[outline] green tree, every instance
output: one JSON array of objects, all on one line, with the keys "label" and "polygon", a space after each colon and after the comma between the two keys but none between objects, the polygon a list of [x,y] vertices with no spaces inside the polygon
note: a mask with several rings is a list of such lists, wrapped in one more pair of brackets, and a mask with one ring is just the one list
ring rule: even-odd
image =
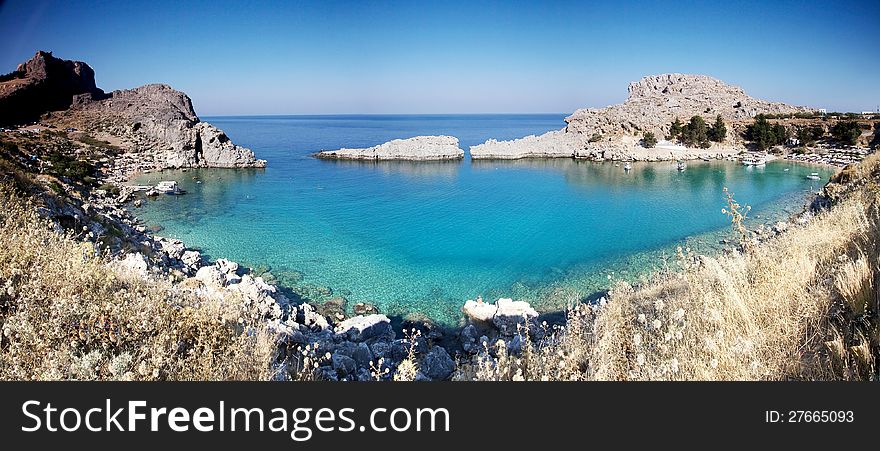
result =
[{"label": "green tree", "polygon": [[642,143],[644,147],[649,148],[653,148],[657,145],[657,140],[653,132],[645,132],[643,136],[643,138]]},{"label": "green tree", "polygon": [[680,120],[676,117],[670,127],[670,131],[668,139],[671,140],[675,140],[679,139],[683,129],[683,125]]},{"label": "green tree", "polygon": [[[754,143],[759,150],[764,151],[784,141],[784,137],[780,139],[778,135],[780,131],[777,127],[769,123],[765,115],[760,114],[755,117],[755,121],[752,125],[748,126],[746,134],[748,139]],[[785,135],[785,126],[778,125],[781,129],[782,134]]]},{"label": "green tree", "polygon": [[838,141],[850,145],[855,145],[861,133],[861,129],[858,123],[854,121],[839,121],[832,127],[831,132],[833,138]]},{"label": "green tree", "polygon": [[705,121],[701,116],[697,115],[692,117],[689,122],[684,127],[681,134],[681,140],[686,146],[691,147],[699,146],[707,149],[709,142],[708,133],[709,129]]},{"label": "green tree", "polygon": [[825,132],[823,128],[819,126],[803,126],[797,128],[795,135],[802,146],[812,146],[824,136]]},{"label": "green tree", "polygon": [[779,145],[784,144],[789,137],[789,133],[785,126],[781,124],[775,124],[773,127],[773,133],[775,140],[774,145]]},{"label": "green tree", "polygon": [[709,140],[716,142],[723,142],[726,138],[727,130],[724,122],[721,116],[717,114],[715,122],[709,129]]}]

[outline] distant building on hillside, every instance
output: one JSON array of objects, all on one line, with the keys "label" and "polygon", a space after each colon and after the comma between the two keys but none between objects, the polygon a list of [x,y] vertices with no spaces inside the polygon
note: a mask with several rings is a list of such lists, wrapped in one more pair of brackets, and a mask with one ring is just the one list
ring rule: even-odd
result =
[{"label": "distant building on hillside", "polygon": [[827,109],[823,108],[819,108],[821,109],[818,109],[818,113],[823,115],[827,114]]},{"label": "distant building on hillside", "polygon": [[866,116],[872,116],[876,113],[875,112],[869,111],[865,111],[861,112],[861,115]]}]

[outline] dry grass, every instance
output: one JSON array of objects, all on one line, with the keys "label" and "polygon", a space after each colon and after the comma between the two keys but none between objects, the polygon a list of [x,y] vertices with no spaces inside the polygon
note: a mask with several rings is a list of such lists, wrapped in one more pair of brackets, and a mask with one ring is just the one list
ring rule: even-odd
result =
[{"label": "dry grass", "polygon": [[272,338],[261,324],[233,298],[225,301],[200,298],[191,292],[177,289],[168,281],[149,281],[116,269],[89,244],[76,241],[51,229],[49,223],[39,218],[31,205],[22,200],[9,186],[0,187],[0,343],[0,380],[44,380],[67,379],[92,380],[120,379],[127,380],[196,380],[269,379],[275,351]]},{"label": "dry grass", "polygon": [[876,379],[880,336],[877,285],[880,261],[880,213],[878,209],[880,197],[873,181],[863,178],[876,176],[880,161],[876,156],[859,168],[851,168],[847,180],[859,182],[857,187],[836,191],[844,194],[835,206],[806,224],[743,252],[715,258],[689,255],[679,256],[679,271],[662,273],[637,289],[623,283],[615,287],[604,305],[576,305],[569,310],[567,327],[524,349],[520,356],[511,356],[501,348],[493,358],[487,351],[460,369],[458,379],[503,380],[704,380]]}]

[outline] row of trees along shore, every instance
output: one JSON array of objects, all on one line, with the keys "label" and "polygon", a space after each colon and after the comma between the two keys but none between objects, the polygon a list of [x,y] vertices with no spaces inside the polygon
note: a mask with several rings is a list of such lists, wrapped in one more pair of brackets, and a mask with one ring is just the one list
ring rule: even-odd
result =
[{"label": "row of trees along shore", "polygon": [[[745,133],[745,138],[753,143],[758,150],[764,151],[775,146],[785,144],[788,139],[793,137],[797,139],[797,144],[801,146],[812,146],[818,141],[824,139],[829,131],[832,138],[837,142],[848,145],[855,145],[862,131],[859,123],[854,120],[843,120],[836,122],[827,132],[825,127],[821,125],[801,125],[790,129],[781,123],[771,124],[768,120],[776,117],[772,115],[758,114],[755,118],[754,123],[748,126]],[[715,122],[709,126],[701,116],[697,115],[691,118],[688,123],[684,124],[677,118],[670,124],[670,131],[666,139],[677,142],[689,147],[709,148],[712,142],[723,142],[727,135],[727,128],[721,116],[716,116]],[[642,141],[642,145],[647,148],[654,148],[658,141],[653,132],[645,132]],[[791,115],[796,118],[801,115]]]}]

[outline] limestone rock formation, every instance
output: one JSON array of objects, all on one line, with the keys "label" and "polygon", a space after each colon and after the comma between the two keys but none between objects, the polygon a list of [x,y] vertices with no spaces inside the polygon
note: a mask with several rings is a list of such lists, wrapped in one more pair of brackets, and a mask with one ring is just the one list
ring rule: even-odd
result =
[{"label": "limestone rock formation", "polygon": [[54,119],[61,119],[63,124],[88,131],[105,133],[118,137],[131,144],[134,149],[141,152],[137,159],[150,161],[151,165],[158,168],[198,167],[265,167],[265,161],[256,159],[251,150],[233,144],[223,132],[212,125],[199,120],[187,95],[166,85],[154,84],[106,94],[95,85],[95,73],[86,63],[58,59],[49,52],[38,51],[32,59],[20,65],[16,71],[0,77],[0,124],[15,124],[37,120],[47,112]]},{"label": "limestone rock formation", "polygon": [[600,109],[579,109],[565,119],[568,125],[561,130],[509,141],[490,141],[470,148],[472,159],[500,159],[542,157],[609,158],[604,152],[623,156],[639,146],[637,138],[649,131],[658,136],[668,135],[670,123],[678,118],[685,122],[694,115],[700,115],[709,120],[720,114],[725,121],[746,121],[760,113],[781,114],[811,112],[810,108],[795,106],[756,99],[746,94],[742,89],[705,75],[676,74],[664,74],[646,77],[629,85],[629,97],[625,102]]},{"label": "limestone rock formation", "polygon": [[256,159],[252,151],[232,143],[225,133],[210,124],[200,121],[193,108],[191,100],[187,95],[164,84],[150,84],[135,89],[112,92],[107,99],[75,105],[68,114],[75,119],[85,123],[87,127],[100,127],[112,134],[124,137],[128,140],[138,143],[138,147],[151,152],[157,166],[161,168],[206,167],[234,168],[243,167],[265,167],[265,161]]},{"label": "limestone rock formation", "polygon": [[32,59],[19,65],[15,71],[0,77],[0,124],[13,124],[34,121],[38,119],[43,112],[68,109],[74,101],[74,95],[81,99],[101,99],[105,93],[96,87],[93,69],[83,62],[64,60],[54,57],[51,52],[38,51]]},{"label": "limestone rock formation", "polygon": [[417,136],[409,139],[397,139],[375,146],[367,148],[346,148],[330,151],[323,151],[314,155],[319,158],[363,160],[452,160],[464,158],[464,151],[459,148],[459,142],[457,138],[449,136]]}]

